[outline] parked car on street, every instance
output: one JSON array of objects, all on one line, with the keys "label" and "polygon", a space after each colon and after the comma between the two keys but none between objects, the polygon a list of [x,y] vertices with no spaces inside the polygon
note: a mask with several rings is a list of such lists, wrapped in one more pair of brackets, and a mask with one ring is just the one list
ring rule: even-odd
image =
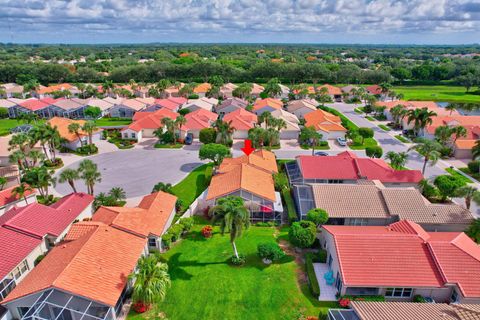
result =
[{"label": "parked car on street", "polygon": [[339,137],[336,139],[338,144],[341,146],[346,146],[347,144],[347,142],[345,138]]},{"label": "parked car on street", "polygon": [[328,156],[328,153],[326,152],[318,151],[320,152],[315,152],[315,156]]},{"label": "parked car on street", "polygon": [[192,133],[188,133],[185,138],[185,142],[184,140],[185,145],[191,145],[193,141],[193,135]]}]

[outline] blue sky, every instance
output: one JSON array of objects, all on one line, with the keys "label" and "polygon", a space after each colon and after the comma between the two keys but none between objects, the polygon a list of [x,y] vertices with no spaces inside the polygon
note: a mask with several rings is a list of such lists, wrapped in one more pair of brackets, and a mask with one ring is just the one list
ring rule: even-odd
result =
[{"label": "blue sky", "polygon": [[244,42],[329,43],[446,44],[467,44],[480,42],[480,0],[410,0],[406,1],[384,0],[215,0],[36,0],[0,0],[0,42],[35,43],[137,43],[160,42]]}]

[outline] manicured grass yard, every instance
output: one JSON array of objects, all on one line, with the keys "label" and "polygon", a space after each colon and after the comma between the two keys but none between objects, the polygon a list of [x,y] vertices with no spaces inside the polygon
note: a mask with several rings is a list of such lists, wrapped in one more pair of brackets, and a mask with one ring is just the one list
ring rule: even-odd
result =
[{"label": "manicured grass yard", "polygon": [[391,131],[391,130],[388,126],[381,124],[377,126],[381,127],[380,128],[386,131]]},{"label": "manicured grass yard", "polygon": [[[319,302],[310,293],[306,284],[299,286],[297,282],[297,271],[299,267],[291,256],[287,256],[281,262],[268,266],[264,265],[256,254],[257,244],[267,241],[275,241],[274,234],[280,232],[272,227],[250,227],[236,243],[239,251],[247,256],[247,263],[242,267],[233,267],[227,263],[233,252],[227,235],[221,236],[216,227],[212,238],[204,239],[200,232],[202,225],[196,225],[187,237],[162,256],[167,261],[172,281],[165,300],[146,314],[140,316],[132,311],[128,318],[137,320],[151,318],[162,319],[156,315],[164,313],[166,318],[187,320],[216,319],[239,319],[246,320],[279,319],[298,320],[302,316],[318,316],[320,312],[325,314],[329,307],[337,307],[336,302]],[[279,235],[284,238],[287,232],[285,228]]]},{"label": "manicured grass yard", "polygon": [[365,118],[370,121],[376,121],[376,119],[370,116],[366,116]]},{"label": "manicured grass yard", "polygon": [[95,121],[96,125],[100,127],[107,126],[123,126],[128,125],[133,121],[130,119],[126,119],[106,118],[101,118],[96,120]]},{"label": "manicured grass yard", "polygon": [[455,170],[456,169],[450,168],[446,168],[445,170],[451,175],[458,179],[458,180],[462,181],[467,184],[470,183],[474,183],[470,179],[464,176],[460,173]]},{"label": "manicured grass yard", "polygon": [[[467,95],[465,87],[455,86],[451,86],[440,85],[436,86],[395,86],[393,89],[395,92],[404,94],[404,100],[429,100],[447,102],[473,102],[480,103],[480,95],[468,94]],[[477,89],[472,87],[471,91],[475,91]]]},{"label": "manicured grass yard", "polygon": [[410,143],[412,142],[408,140],[408,139],[401,135],[395,135],[395,138],[400,141],[404,143]]},{"label": "manicured grass yard", "polygon": [[365,138],[364,141],[363,145],[358,146],[350,145],[349,146],[350,149],[355,150],[364,150],[366,147],[378,145],[377,141],[373,138]]},{"label": "manicured grass yard", "polygon": [[[23,125],[27,123],[25,121],[21,121],[14,119],[0,119],[0,136],[5,136],[9,134],[10,134],[10,129],[12,129],[20,125]],[[43,122],[43,120],[37,120],[37,123]]]},{"label": "manicured grass yard", "polygon": [[208,187],[209,182],[205,176],[205,171],[208,166],[213,167],[213,163],[208,163],[210,164],[205,164],[198,167],[188,174],[186,178],[185,178],[177,184],[172,187],[173,192],[182,202],[185,208],[188,208],[193,201]]}]

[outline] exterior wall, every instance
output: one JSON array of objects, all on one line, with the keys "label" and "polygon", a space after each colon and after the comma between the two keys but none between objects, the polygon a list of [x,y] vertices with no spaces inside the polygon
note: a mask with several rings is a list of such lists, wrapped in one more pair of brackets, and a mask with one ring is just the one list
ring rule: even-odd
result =
[{"label": "exterior wall", "polygon": [[246,139],[248,136],[248,130],[236,130],[233,134],[233,139]]},{"label": "exterior wall", "polygon": [[322,140],[336,140],[338,137],[345,138],[345,132],[341,131],[332,131],[328,132],[320,130],[317,132],[323,135]]},{"label": "exterior wall", "polygon": [[420,224],[426,231],[431,232],[463,232],[467,229],[469,225],[463,224]]},{"label": "exterior wall", "polygon": [[141,137],[144,138],[150,138],[155,137],[154,132],[157,129],[142,129],[142,132]]},{"label": "exterior wall", "polygon": [[[122,135],[122,139],[126,139],[140,141],[142,138],[142,131],[138,132],[135,131],[130,129],[126,129],[121,131]],[[132,137],[132,134],[134,134],[134,137]]]},{"label": "exterior wall", "polygon": [[[332,235],[328,231],[322,230],[319,234],[318,238],[320,242],[321,247],[327,251],[327,265],[331,261],[329,268],[333,271],[333,275],[337,280],[337,275],[341,274],[340,269],[335,242]],[[324,275],[318,275],[322,277]]]},{"label": "exterior wall", "polygon": [[[14,207],[23,207],[27,205],[25,202],[26,201],[22,198],[17,201],[12,202],[2,207],[0,207],[0,216],[4,214],[7,211],[13,208]],[[36,199],[36,194],[32,194],[28,196],[27,195],[27,200],[28,204],[30,204],[38,201]]]},{"label": "exterior wall", "polygon": [[300,131],[292,130],[282,130],[280,133],[280,139],[298,139],[298,138]]},{"label": "exterior wall", "polygon": [[[89,140],[88,136],[84,136],[80,138],[82,139],[80,140],[77,139],[77,140],[65,143],[63,145],[68,148],[72,150],[75,150],[80,147],[89,143]],[[93,143],[97,142],[101,140],[102,132],[100,131],[95,133],[92,136],[92,141]]]},{"label": "exterior wall", "polygon": [[456,148],[454,152],[454,157],[458,159],[472,159],[472,153],[471,149],[458,149]]}]

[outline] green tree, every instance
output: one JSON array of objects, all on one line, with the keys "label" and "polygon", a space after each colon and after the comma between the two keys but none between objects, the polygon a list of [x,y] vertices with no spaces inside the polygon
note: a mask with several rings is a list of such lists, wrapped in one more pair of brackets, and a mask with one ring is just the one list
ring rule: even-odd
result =
[{"label": "green tree", "polygon": [[290,228],[288,233],[290,242],[295,246],[301,248],[307,248],[311,246],[315,241],[317,229],[316,225],[312,221],[302,220],[303,221],[293,222]]},{"label": "green tree", "polygon": [[201,129],[199,133],[199,140],[204,144],[214,143],[216,139],[216,132],[214,128],[203,128],[205,129]]},{"label": "green tree", "polygon": [[470,225],[467,230],[466,233],[470,238],[478,244],[480,244],[480,219],[474,219],[474,220]]},{"label": "green tree", "polygon": [[8,181],[7,178],[3,177],[0,177],[0,191],[3,190]]},{"label": "green tree", "polygon": [[235,242],[242,234],[244,229],[248,229],[250,225],[250,212],[244,205],[242,198],[234,196],[227,196],[229,197],[222,198],[217,201],[217,205],[210,209],[209,215],[214,218],[212,220],[214,224],[218,221],[222,235],[229,231],[230,234],[230,241],[233,248],[235,257],[238,259],[239,257]]},{"label": "green tree", "polygon": [[468,209],[470,209],[472,199],[477,199],[479,200],[475,202],[480,202],[480,192],[475,187],[468,185],[466,185],[457,190],[457,192],[456,196],[464,198],[466,207]]},{"label": "green tree", "polygon": [[400,104],[395,106],[390,110],[390,111],[392,118],[393,122],[394,122],[396,127],[398,127],[400,126],[400,122],[404,119],[408,112],[408,109],[404,106]]},{"label": "green tree", "polygon": [[96,119],[99,118],[102,113],[101,109],[98,107],[93,106],[89,106],[85,108],[84,111],[85,116],[92,119]]},{"label": "green tree", "polygon": [[359,128],[358,129],[358,135],[362,137],[362,145],[364,144],[364,140],[368,138],[373,138],[374,136],[374,132],[372,128],[365,127],[361,127]]},{"label": "green tree", "polygon": [[37,150],[33,149],[26,154],[26,156],[29,160],[30,158],[30,165],[34,167],[39,163],[45,159],[45,158],[44,154]]},{"label": "green tree", "polygon": [[434,185],[436,186],[440,193],[442,201],[446,201],[448,199],[447,198],[456,196],[459,189],[465,186],[465,183],[461,180],[451,175],[440,175],[436,177],[434,181]]},{"label": "green tree", "polygon": [[308,211],[306,219],[312,222],[318,227],[328,222],[329,217],[327,211],[324,210],[319,208],[315,208]]},{"label": "green tree", "polygon": [[450,141],[453,134],[454,133],[452,128],[448,126],[444,125],[446,126],[440,126],[435,129],[435,137],[438,142],[444,145],[447,145]]},{"label": "green tree", "polygon": [[69,124],[67,128],[70,134],[75,134],[78,140],[82,142],[80,134],[81,127],[79,123],[77,122],[73,122]]},{"label": "green tree", "polygon": [[148,306],[154,303],[160,302],[165,298],[167,291],[171,284],[170,277],[168,273],[168,265],[161,262],[157,255],[153,254],[154,255],[145,256],[141,257],[137,265],[136,272],[129,275],[129,280],[134,281],[132,299],[136,302],[141,302]]},{"label": "green tree", "polygon": [[271,78],[264,87],[264,91],[263,92],[267,94],[268,97],[273,97],[271,98],[278,96],[282,93],[279,80],[276,78]]},{"label": "green tree", "polygon": [[477,140],[475,143],[474,147],[472,149],[472,156],[473,160],[480,158],[480,140]]},{"label": "green tree", "polygon": [[424,162],[422,170],[422,174],[425,175],[426,166],[430,160],[431,166],[435,165],[441,156],[442,145],[436,141],[431,140],[423,138],[418,138],[414,146],[410,147],[409,150],[414,150],[424,157]]},{"label": "green tree", "polygon": [[158,92],[160,97],[163,98],[165,97],[165,93],[166,89],[170,87],[171,86],[171,82],[169,80],[165,79],[162,79],[158,82],[157,82],[156,86],[155,86]]},{"label": "green tree", "polygon": [[23,198],[26,204],[28,205],[28,202],[26,194],[30,191],[33,191],[33,188],[28,185],[29,184],[24,183],[20,183],[19,185],[12,189],[12,195],[19,198]]},{"label": "green tree", "polygon": [[116,202],[127,199],[126,198],[126,193],[123,188],[119,187],[114,187],[110,189],[109,194],[115,201]]},{"label": "green tree", "polygon": [[221,144],[209,143],[211,144],[205,144],[200,147],[199,152],[199,156],[200,160],[205,160],[207,159],[213,161],[214,165],[217,166],[222,162],[225,157],[231,157],[231,153],[229,148]]},{"label": "green tree", "polygon": [[49,186],[56,186],[56,178],[52,175],[54,175],[54,170],[49,170],[46,166],[37,167],[31,168],[26,171],[22,177],[21,181],[38,190],[41,196],[46,199],[49,194]]},{"label": "green tree", "polygon": [[407,152],[401,152],[397,153],[393,151],[389,151],[385,156],[385,159],[389,160],[390,162],[391,167],[397,170],[399,170],[403,169],[406,164],[408,159],[408,155]]},{"label": "green tree", "polygon": [[366,151],[366,155],[371,158],[381,158],[383,155],[383,149],[379,146],[367,146],[365,150]]},{"label": "green tree", "polygon": [[77,192],[75,185],[75,181],[80,179],[80,176],[78,170],[70,169],[71,168],[66,168],[60,173],[59,178],[59,182],[62,183],[68,182],[68,183],[71,187],[74,193],[78,193]]},{"label": "green tree", "polygon": [[101,182],[101,174],[98,170],[97,164],[92,161],[93,160],[86,159],[79,163],[79,170],[80,178],[83,179],[87,187],[87,193],[91,195],[95,194],[94,193],[94,187],[97,182]]},{"label": "green tree", "polygon": [[299,138],[302,144],[306,144],[312,147],[312,157],[315,153],[315,147],[319,146],[322,139],[323,135],[317,132],[313,126],[309,126],[311,127],[305,127],[301,129],[300,133]]},{"label": "green tree", "polygon": [[181,127],[185,125],[187,121],[185,117],[181,115],[179,115],[174,121],[174,126],[177,131],[177,133],[175,133],[175,137],[178,137],[180,135]]},{"label": "green tree", "polygon": [[438,115],[434,112],[429,110],[428,108],[424,107],[425,108],[420,108],[412,109],[408,110],[407,115],[407,121],[409,125],[412,121],[414,124],[414,129],[415,135],[418,135],[420,131],[424,129],[427,125],[431,125],[433,121],[433,117]]},{"label": "green tree", "polygon": [[160,191],[168,193],[173,194],[172,186],[170,183],[166,183],[160,182],[156,184],[155,185],[152,190],[152,193],[158,192]]},{"label": "green tree", "polygon": [[88,121],[84,123],[81,129],[88,135],[89,145],[93,145],[93,134],[97,129],[96,123],[93,121]]},{"label": "green tree", "polygon": [[467,131],[465,127],[461,126],[456,126],[452,128],[453,133],[454,137],[453,142],[451,143],[455,144],[458,139],[467,136]]},{"label": "green tree", "polygon": [[232,136],[235,130],[235,128],[233,128],[231,124],[233,122],[226,122],[219,119],[218,121],[217,119],[213,125],[214,130],[215,129],[217,134],[215,142],[220,144],[227,145],[229,144],[232,138]]}]

